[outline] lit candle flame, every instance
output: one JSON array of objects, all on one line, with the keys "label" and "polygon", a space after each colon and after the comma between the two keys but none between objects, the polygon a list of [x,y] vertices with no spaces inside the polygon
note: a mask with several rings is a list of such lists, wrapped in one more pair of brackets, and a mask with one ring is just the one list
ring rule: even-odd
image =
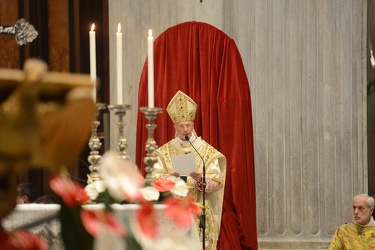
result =
[{"label": "lit candle flame", "polygon": [[95,26],[94,22],[91,27],[91,31],[94,31],[95,27]]},{"label": "lit candle flame", "polygon": [[121,31],[121,25],[122,24],[118,23],[118,33],[122,32]]},{"label": "lit candle flame", "polygon": [[149,37],[153,36],[152,35],[152,30],[150,28],[148,32]]},{"label": "lit candle flame", "polygon": [[375,68],[375,60],[372,49],[370,51],[371,56],[370,59],[372,67]]}]

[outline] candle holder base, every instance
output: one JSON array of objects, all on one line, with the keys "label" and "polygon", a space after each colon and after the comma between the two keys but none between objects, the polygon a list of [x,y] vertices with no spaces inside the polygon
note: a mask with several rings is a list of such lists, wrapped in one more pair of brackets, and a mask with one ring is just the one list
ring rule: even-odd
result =
[{"label": "candle holder base", "polygon": [[126,150],[128,146],[127,141],[124,135],[124,128],[126,125],[125,121],[124,123],[124,118],[126,114],[126,111],[130,110],[132,106],[128,105],[118,104],[120,105],[108,105],[108,110],[113,111],[118,118],[118,122],[117,123],[119,131],[117,146],[117,150],[119,154],[120,158],[124,159],[125,160],[130,160],[130,156],[126,153]]},{"label": "candle holder base", "polygon": [[145,180],[147,184],[151,184],[153,183],[155,178],[154,177],[153,173],[154,165],[157,161],[157,158],[155,153],[154,152],[158,147],[155,140],[154,139],[154,131],[157,126],[154,122],[157,116],[157,114],[162,112],[162,108],[157,108],[141,107],[140,109],[145,115],[149,122],[146,126],[146,127],[148,131],[148,138],[146,142],[145,148],[147,153],[144,159],[146,174],[146,180]]},{"label": "candle holder base", "polygon": [[87,183],[90,183],[92,181],[96,181],[100,180],[100,177],[98,172],[99,168],[98,163],[101,158],[99,151],[101,147],[102,144],[97,134],[97,128],[99,127],[100,123],[98,120],[99,115],[100,117],[101,110],[105,109],[106,105],[102,103],[97,103],[96,105],[97,109],[96,116],[96,120],[91,123],[91,136],[89,140],[89,148],[91,149],[90,154],[88,157],[88,161],[90,164],[89,169],[91,173],[90,174],[90,179],[87,180]]}]

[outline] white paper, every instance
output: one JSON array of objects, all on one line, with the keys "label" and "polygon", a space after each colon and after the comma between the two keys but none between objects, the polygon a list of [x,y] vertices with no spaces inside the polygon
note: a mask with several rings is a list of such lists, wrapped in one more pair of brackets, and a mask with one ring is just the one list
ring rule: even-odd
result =
[{"label": "white paper", "polygon": [[196,172],[196,167],[195,158],[194,154],[190,153],[188,154],[187,154],[176,156],[171,156],[172,163],[174,170],[174,172],[178,173],[183,176],[187,176],[191,173],[194,172]]}]

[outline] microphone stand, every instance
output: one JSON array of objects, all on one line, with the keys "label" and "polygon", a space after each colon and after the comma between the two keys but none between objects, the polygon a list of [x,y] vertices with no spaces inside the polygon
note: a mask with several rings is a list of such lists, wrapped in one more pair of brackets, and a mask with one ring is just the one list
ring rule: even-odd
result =
[{"label": "microphone stand", "polygon": [[186,134],[185,138],[190,144],[199,156],[201,158],[203,165],[203,179],[202,177],[203,187],[202,195],[203,201],[202,203],[203,207],[203,213],[201,216],[200,225],[199,227],[203,229],[202,234],[202,249],[204,250],[205,248],[205,236],[206,222],[205,203],[206,189],[205,191],[206,185],[206,168],[205,163],[202,156],[201,155],[190,141],[188,136]]}]

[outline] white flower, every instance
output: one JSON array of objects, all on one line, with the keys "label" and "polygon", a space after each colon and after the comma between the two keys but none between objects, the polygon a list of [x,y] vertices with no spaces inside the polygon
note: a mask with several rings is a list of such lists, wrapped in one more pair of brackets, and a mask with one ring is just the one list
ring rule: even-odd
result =
[{"label": "white flower", "polygon": [[150,201],[157,201],[159,199],[160,195],[159,191],[153,187],[152,186],[149,186],[145,187],[140,190],[142,195],[145,200]]},{"label": "white flower", "polygon": [[91,200],[95,200],[99,194],[100,193],[104,192],[106,187],[105,188],[105,183],[103,181],[99,180],[100,181],[96,181],[89,183],[91,184],[86,185],[86,187],[84,188],[88,195],[90,199]]},{"label": "white flower", "polygon": [[175,182],[175,186],[169,191],[172,193],[179,196],[185,197],[187,196],[189,191],[188,187],[185,182],[181,178],[173,177],[170,179]]},{"label": "white flower", "polygon": [[119,156],[116,152],[112,151],[107,151],[103,156],[99,164],[99,172],[100,176],[105,183],[111,196],[116,199],[119,200],[135,201],[138,197],[140,188],[143,183],[143,178],[138,172],[132,163],[121,158]]}]

